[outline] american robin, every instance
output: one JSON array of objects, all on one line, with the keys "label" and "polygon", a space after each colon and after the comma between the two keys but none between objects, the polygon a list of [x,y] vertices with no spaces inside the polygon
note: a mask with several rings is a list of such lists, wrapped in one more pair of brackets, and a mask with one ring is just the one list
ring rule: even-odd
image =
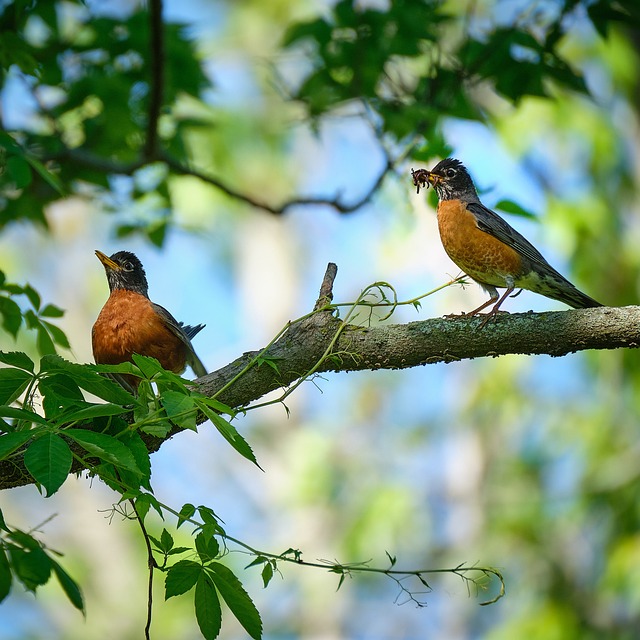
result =
[{"label": "american robin", "polygon": [[[101,311],[92,329],[92,345],[95,362],[99,364],[117,364],[132,360],[133,353],[156,358],[163,368],[181,374],[188,363],[198,377],[206,375],[207,371],[193,349],[191,340],[205,325],[190,326],[181,324],[163,307],[152,302],[148,296],[148,285],[144,269],[139,259],[132,252],[120,251],[109,257],[97,250],[96,255],[104,266],[110,290],[110,296]],[[124,376],[126,385],[136,391],[138,381],[130,376]]]},{"label": "american robin", "polygon": [[[490,299],[474,310],[462,315],[473,316],[493,304],[481,326],[497,314],[502,303],[516,289],[526,289],[565,303],[574,308],[600,307],[601,304],[580,291],[550,265],[535,247],[498,215],[481,203],[471,178],[463,164],[456,159],[448,158],[438,163],[431,171],[422,170],[412,171],[414,185],[418,187],[433,185],[439,200],[437,211],[438,225],[442,243],[447,254],[460,269],[479,284],[490,295]],[[500,298],[496,288],[507,288]]]}]

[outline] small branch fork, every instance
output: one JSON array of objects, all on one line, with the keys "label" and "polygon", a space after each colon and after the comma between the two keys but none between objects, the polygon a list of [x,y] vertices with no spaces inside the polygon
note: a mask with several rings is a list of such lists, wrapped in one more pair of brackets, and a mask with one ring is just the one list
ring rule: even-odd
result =
[{"label": "small branch fork", "polygon": [[314,307],[314,311],[319,311],[331,303],[333,299],[333,287],[335,279],[337,275],[338,268],[336,264],[330,262],[327,267],[320,289],[318,299]]}]

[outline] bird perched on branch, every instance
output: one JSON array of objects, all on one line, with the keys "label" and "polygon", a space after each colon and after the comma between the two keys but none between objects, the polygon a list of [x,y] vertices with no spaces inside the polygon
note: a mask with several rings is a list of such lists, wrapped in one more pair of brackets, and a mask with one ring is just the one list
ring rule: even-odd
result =
[{"label": "bird perched on branch", "polygon": [[[490,299],[474,310],[463,315],[474,316],[487,307],[493,305],[480,326],[496,315],[505,299],[517,289],[526,289],[565,303],[574,308],[586,308],[603,306],[598,302],[580,291],[551,266],[535,247],[498,215],[481,203],[472,180],[467,170],[461,162],[452,158],[447,158],[438,163],[431,171],[421,169],[412,172],[414,184],[417,188],[433,186],[439,199],[437,210],[438,226],[444,249],[452,260],[462,271],[479,284],[490,295]],[[501,298],[496,288],[506,288]]]},{"label": "bird perched on branch", "polygon": [[[132,360],[133,353],[156,358],[163,368],[181,374],[188,364],[199,378],[208,372],[192,348],[191,340],[205,325],[190,326],[181,324],[163,307],[152,302],[148,296],[148,285],[144,269],[139,259],[131,252],[121,251],[108,256],[97,250],[96,255],[104,266],[110,290],[110,296],[101,311],[92,329],[92,343],[95,362],[99,364],[117,364]],[[139,381],[131,376],[124,376],[127,384],[135,390]]]}]

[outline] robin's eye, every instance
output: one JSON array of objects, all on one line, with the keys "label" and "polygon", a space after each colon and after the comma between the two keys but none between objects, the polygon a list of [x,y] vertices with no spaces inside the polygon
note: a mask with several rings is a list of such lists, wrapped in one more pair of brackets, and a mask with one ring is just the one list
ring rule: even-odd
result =
[{"label": "robin's eye", "polygon": [[447,178],[453,178],[457,173],[458,172],[454,169],[452,168],[448,168],[445,173]]},{"label": "robin's eye", "polygon": [[123,265],[123,269],[128,272],[130,272],[134,270],[133,264],[129,261],[126,261]]}]

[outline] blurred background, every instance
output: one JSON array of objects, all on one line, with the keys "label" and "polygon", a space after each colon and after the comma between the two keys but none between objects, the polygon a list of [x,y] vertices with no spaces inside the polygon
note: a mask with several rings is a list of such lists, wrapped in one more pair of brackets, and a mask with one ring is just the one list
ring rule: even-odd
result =
[{"label": "blurred background", "polygon": [[[498,0],[430,2],[355,2],[165,0],[163,17],[168,29],[167,95],[174,101],[160,115],[160,131],[189,165],[219,178],[254,200],[278,205],[298,195],[357,202],[371,190],[390,157],[395,165],[371,199],[351,213],[328,206],[294,205],[279,216],[250,205],[192,176],[171,174],[159,161],[125,175],[114,171],[100,187],[82,177],[65,198],[51,196],[39,212],[35,182],[0,210],[0,268],[11,282],[28,283],[66,312],[59,324],[71,341],[70,360],[91,363],[90,329],[108,295],[107,279],[94,251],[134,250],[146,268],[152,298],[188,324],[207,323],[193,344],[209,371],[224,366],[246,351],[264,347],[286,322],[311,311],[328,261],[338,263],[335,300],[349,302],[373,281],[389,281],[403,300],[420,295],[459,274],[440,246],[432,194],[416,194],[409,172],[450,154],[464,161],[489,207],[506,200],[520,204],[522,215],[505,217],[583,291],[609,306],[638,304],[640,258],[638,20],[629,3]],[[265,639],[520,638],[634,638],[640,636],[640,371],[636,351],[580,353],[561,358],[508,356],[396,371],[331,374],[304,384],[286,403],[247,413],[234,423],[251,444],[264,473],[236,454],[208,424],[174,438],[152,457],[153,485],[158,499],[178,509],[186,502],[213,507],[228,533],[265,552],[299,549],[306,560],[366,561],[383,568],[396,555],[398,568],[445,568],[464,563],[498,567],[505,577],[507,596],[489,607],[478,606],[499,591],[494,580],[479,594],[454,575],[433,576],[418,608],[392,579],[356,574],[340,586],[336,574],[284,564],[266,590],[251,558],[234,551],[226,557],[261,612]],[[109,515],[117,496],[98,482],[72,477],[48,500],[32,486],[2,492],[0,505],[9,524],[38,531],[85,590],[87,618],[73,609],[53,580],[34,597],[17,587],[0,607],[1,638],[141,638],[146,612],[146,555],[136,524]],[[129,41],[114,66],[123,78],[87,74],[86,84],[75,83],[106,20],[120,22],[146,43],[146,4],[96,1],[82,3],[0,3],[5,18],[17,5],[34,13],[23,21],[25,42],[44,50],[48,41],[84,42],[69,59],[58,46],[56,64],[67,69],[59,83],[42,75],[36,82],[16,64],[6,67],[0,97],[3,129],[34,145],[56,142],[125,163],[136,148],[136,95],[145,88],[126,72],[149,73]],[[399,43],[385,70],[390,85],[376,85],[377,98],[341,79],[344,68],[325,69],[341,50],[320,45],[321,20],[352,37],[341,21],[374,15],[395,15]],[[405,322],[473,309],[485,299],[479,286],[450,287],[424,300],[421,309],[400,307],[388,322]],[[158,639],[199,637],[190,597],[163,602],[163,586],[158,575],[152,633]],[[526,292],[504,306],[511,311],[564,309],[564,305]],[[0,331],[0,348],[37,354],[34,336],[22,329],[17,340]],[[483,80],[447,89],[445,82],[465,59]],[[533,44],[521,36],[500,50],[505,34],[526,33],[549,48],[532,59]],[[247,635],[226,612],[220,638],[243,638]],[[552,53],[572,66],[549,62],[557,77],[533,77]],[[313,74],[324,68],[332,91],[314,94]],[[61,157],[61,176],[72,183],[79,159]],[[186,60],[169,46],[182,38],[194,55]],[[436,78],[425,96],[414,98],[422,78]],[[314,26],[305,40],[291,28],[301,23]],[[176,523],[149,520],[155,535]],[[175,536],[179,544],[190,544],[184,526]],[[59,130],[49,127],[46,111],[59,120]],[[41,7],[56,4],[52,18]],[[425,588],[403,581],[415,593]]]}]

